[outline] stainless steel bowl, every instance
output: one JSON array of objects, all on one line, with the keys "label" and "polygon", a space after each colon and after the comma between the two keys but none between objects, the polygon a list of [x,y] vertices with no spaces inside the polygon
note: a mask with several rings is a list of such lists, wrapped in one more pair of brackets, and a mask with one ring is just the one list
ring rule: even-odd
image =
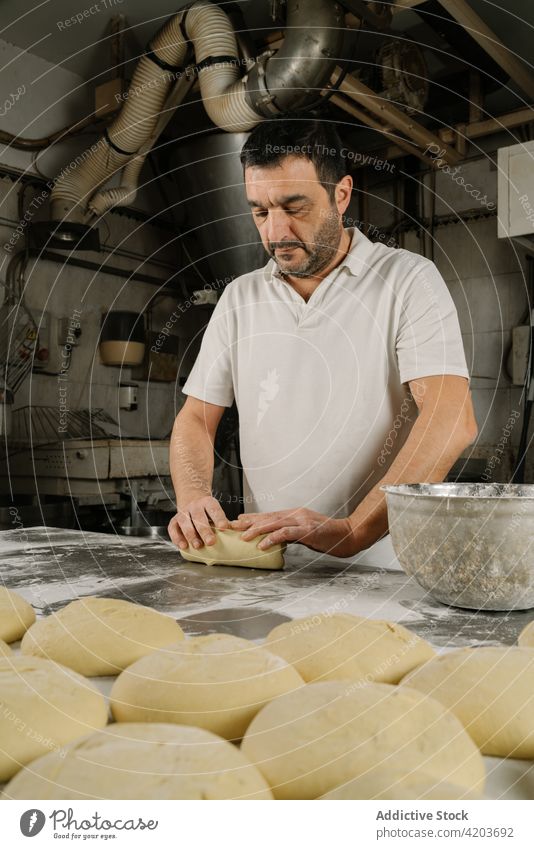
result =
[{"label": "stainless steel bowl", "polygon": [[415,577],[422,587],[444,604],[465,608],[489,610],[512,610],[534,608],[534,485],[484,483],[422,483],[417,484],[386,485],[381,488],[386,494],[390,533],[395,553],[407,574]]}]

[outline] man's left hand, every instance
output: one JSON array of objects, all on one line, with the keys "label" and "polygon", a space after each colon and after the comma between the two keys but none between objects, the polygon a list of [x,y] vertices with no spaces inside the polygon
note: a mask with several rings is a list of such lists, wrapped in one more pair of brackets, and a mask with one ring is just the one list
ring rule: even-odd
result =
[{"label": "man's left hand", "polygon": [[306,508],[298,508],[267,513],[252,513],[242,514],[230,524],[233,530],[243,530],[242,539],[251,541],[261,534],[269,534],[258,545],[259,549],[264,550],[278,543],[300,543],[313,550],[341,557],[349,557],[360,551],[353,529],[348,519],[334,519]]}]

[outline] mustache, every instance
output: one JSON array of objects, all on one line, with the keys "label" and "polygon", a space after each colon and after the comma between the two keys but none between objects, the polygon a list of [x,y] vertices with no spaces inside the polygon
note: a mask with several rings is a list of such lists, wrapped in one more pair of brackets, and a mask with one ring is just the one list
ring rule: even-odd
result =
[{"label": "mustache", "polygon": [[269,250],[272,254],[278,248],[287,248],[296,247],[301,248],[307,251],[306,245],[299,241],[294,241],[286,240],[288,241],[276,242],[269,242],[268,245]]}]

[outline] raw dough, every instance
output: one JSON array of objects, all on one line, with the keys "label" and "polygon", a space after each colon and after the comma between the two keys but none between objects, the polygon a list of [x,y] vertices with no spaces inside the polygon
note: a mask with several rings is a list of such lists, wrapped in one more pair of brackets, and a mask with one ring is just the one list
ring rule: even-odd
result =
[{"label": "raw dough", "polygon": [[23,598],[15,592],[11,591],[4,587],[0,587],[0,638],[8,643],[16,641],[20,639],[28,628],[35,622],[35,613],[31,605]]},{"label": "raw dough", "polygon": [[367,619],[348,614],[332,614],[322,613],[286,622],[274,628],[266,638],[265,648],[282,657],[295,666],[305,681],[346,679],[383,682],[395,684],[410,670],[433,657],[435,653],[430,644],[400,625],[380,620]]},{"label": "raw dough", "polygon": [[320,798],[325,799],[348,800],[363,800],[376,799],[387,800],[467,800],[481,799],[481,796],[445,781],[439,781],[427,775],[424,771],[408,772],[381,766],[372,767],[363,774],[330,791]]},{"label": "raw dough", "polygon": [[6,656],[12,653],[12,651],[10,647],[7,643],[2,640],[0,640],[0,656]]},{"label": "raw dough", "polygon": [[9,779],[25,764],[44,754],[59,749],[65,743],[106,725],[108,716],[107,706],[103,696],[94,685],[73,671],[48,660],[11,655],[0,659],[0,782]]},{"label": "raw dough", "polygon": [[429,694],[454,712],[484,754],[516,758],[534,758],[534,652],[529,648],[484,646],[457,650],[438,657],[408,674],[403,680],[402,684]]},{"label": "raw dough", "polygon": [[100,676],[115,675],[141,657],[161,647],[184,639],[183,631],[174,619],[150,608],[126,601],[106,598],[88,597],[71,602],[56,614],[38,620],[25,635],[21,644],[22,654],[43,657],[54,660],[86,676]]},{"label": "raw dough", "polygon": [[283,548],[279,543],[264,551],[257,548],[258,543],[268,535],[266,534],[261,535],[251,541],[245,541],[240,538],[243,532],[230,529],[221,529],[213,528],[217,541],[212,545],[195,550],[192,546],[180,551],[181,556],[188,561],[205,563],[207,565],[217,564],[221,565],[278,570],[284,567]]},{"label": "raw dough", "polygon": [[257,765],[278,799],[315,799],[377,765],[389,770],[398,769],[400,763],[407,772],[416,772],[422,768],[433,781],[447,781],[471,792],[480,792],[484,786],[485,772],[482,756],[456,717],[436,701],[416,691],[387,684],[360,685],[350,682],[329,681],[308,684],[296,691],[273,700],[260,711],[247,730],[242,745],[243,753]]},{"label": "raw dough", "polygon": [[518,645],[522,647],[534,648],[534,619],[523,629],[518,638]]},{"label": "raw dough", "polygon": [[138,661],[122,673],[114,684],[111,693],[112,713],[118,722],[170,722],[201,727],[229,739],[240,739],[250,722],[263,705],[273,698],[303,685],[303,681],[297,671],[282,659],[244,639],[224,634],[214,634],[190,639],[158,651]]},{"label": "raw dough", "polygon": [[112,725],[66,747],[63,759],[58,753],[49,754],[32,763],[31,768],[21,770],[5,789],[4,797],[14,799],[196,799],[272,799],[272,794],[260,773],[235,746],[211,733],[199,728],[166,724],[140,724],[129,723]]}]

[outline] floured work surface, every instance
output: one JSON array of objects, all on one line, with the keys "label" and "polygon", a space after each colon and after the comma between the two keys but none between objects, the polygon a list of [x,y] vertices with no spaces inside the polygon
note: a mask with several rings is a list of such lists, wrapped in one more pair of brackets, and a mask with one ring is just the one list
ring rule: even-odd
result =
[{"label": "floured work surface", "polygon": [[[77,597],[91,595],[119,598],[149,606],[176,618],[187,634],[226,633],[261,641],[279,622],[324,611],[348,613],[402,623],[442,652],[462,646],[515,644],[522,629],[532,618],[532,612],[477,612],[446,607],[433,600],[414,580],[407,577],[391,559],[386,546],[384,554],[373,558],[365,553],[357,558],[361,563],[320,555],[296,544],[286,548],[284,570],[275,572],[235,567],[207,566],[184,561],[173,544],[145,539],[40,527],[0,532],[0,576],[2,584],[19,592],[34,605],[37,616],[51,613]],[[534,794],[534,763],[527,761],[484,758],[488,771],[487,798],[532,798]],[[107,696],[115,679],[111,679],[92,679]]]}]

